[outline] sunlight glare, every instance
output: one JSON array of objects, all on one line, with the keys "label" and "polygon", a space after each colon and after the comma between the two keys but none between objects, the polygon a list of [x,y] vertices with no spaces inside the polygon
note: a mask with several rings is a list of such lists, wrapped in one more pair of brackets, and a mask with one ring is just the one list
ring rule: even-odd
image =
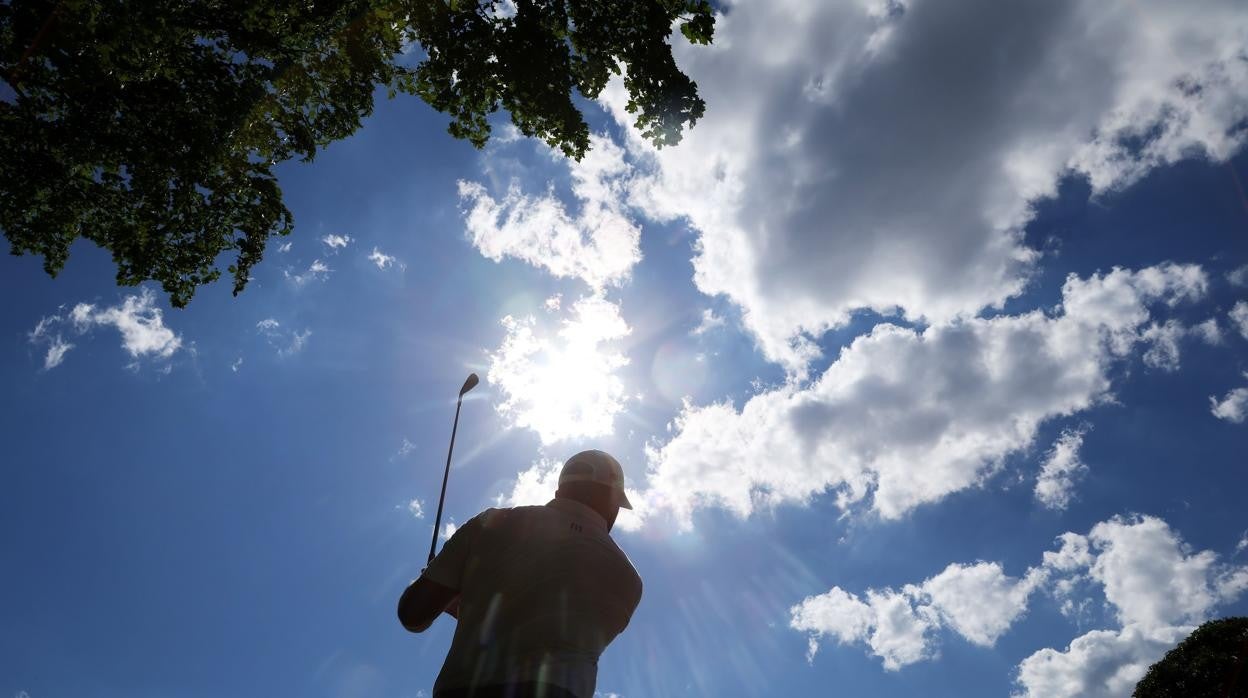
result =
[{"label": "sunlight glare", "polygon": [[613,432],[615,416],[622,410],[627,399],[623,383],[616,371],[629,363],[622,353],[602,346],[628,335],[631,331],[620,315],[618,306],[597,295],[581,298],[571,307],[571,316],[553,336],[543,332],[533,316],[517,319],[509,315],[501,321],[507,332],[501,347],[490,356],[489,381],[500,389],[506,398],[498,407],[499,412],[515,426],[530,428],[537,433],[543,445],[578,437],[606,436]]}]

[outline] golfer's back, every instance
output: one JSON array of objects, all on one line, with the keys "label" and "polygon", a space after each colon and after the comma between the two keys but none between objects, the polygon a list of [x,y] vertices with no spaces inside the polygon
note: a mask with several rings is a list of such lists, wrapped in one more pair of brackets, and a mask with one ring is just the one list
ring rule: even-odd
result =
[{"label": "golfer's back", "polygon": [[630,562],[609,535],[605,520],[588,507],[571,499],[556,499],[544,506],[486,510],[459,529],[425,573],[432,580],[460,591],[459,621],[448,656],[435,685],[435,694],[457,688],[537,682],[562,687],[577,697],[593,696],[599,654],[626,626],[641,597],[642,582]]}]

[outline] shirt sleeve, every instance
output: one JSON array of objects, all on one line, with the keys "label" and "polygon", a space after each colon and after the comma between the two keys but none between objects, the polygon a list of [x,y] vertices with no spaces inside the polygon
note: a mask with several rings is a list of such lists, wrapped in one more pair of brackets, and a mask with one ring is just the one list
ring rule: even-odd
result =
[{"label": "shirt sleeve", "polygon": [[458,591],[463,587],[464,575],[475,544],[480,535],[487,512],[482,512],[458,528],[424,571],[423,576],[439,584]]}]

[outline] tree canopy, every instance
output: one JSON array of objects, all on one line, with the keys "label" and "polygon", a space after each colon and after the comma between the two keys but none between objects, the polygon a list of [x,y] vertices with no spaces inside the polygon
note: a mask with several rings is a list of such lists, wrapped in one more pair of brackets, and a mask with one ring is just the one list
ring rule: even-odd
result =
[{"label": "tree canopy", "polygon": [[[81,236],[112,252],[119,285],[158,280],[175,306],[185,306],[199,286],[219,278],[218,257],[231,251],[234,294],[242,291],[270,236],[290,234],[293,222],[272,168],[292,158],[310,162],[325,145],[354,133],[372,110],[375,90],[415,95],[451,117],[448,132],[481,148],[490,137],[490,115],[503,108],[519,130],[579,159],[589,147],[589,128],[574,102],[575,92],[592,99],[600,94],[613,74],[622,74],[637,128],[658,146],[674,145],[705,110],[694,83],[676,67],[669,42],[674,25],[694,44],[711,42],[714,18],[708,0],[266,0],[247,3],[224,0],[13,0],[0,5],[0,74],[10,94],[0,86],[0,225],[15,254],[41,254],[45,270],[54,277],[66,262],[71,244]],[[415,51],[420,60],[403,61],[404,51]]]},{"label": "tree canopy", "polygon": [[1150,668],[1145,676],[1137,685],[1132,695],[1136,698],[1189,698],[1199,696],[1226,698],[1248,698],[1248,617],[1230,617],[1206,622]]}]

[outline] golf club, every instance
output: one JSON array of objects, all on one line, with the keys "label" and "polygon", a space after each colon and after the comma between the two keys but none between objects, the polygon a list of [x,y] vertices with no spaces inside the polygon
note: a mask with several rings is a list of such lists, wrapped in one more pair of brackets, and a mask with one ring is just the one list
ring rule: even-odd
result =
[{"label": "golf club", "polygon": [[438,533],[445,497],[451,459],[460,411],[463,396],[478,384],[479,378],[475,373],[471,373],[465,381],[459,392],[452,432],[447,458],[433,533],[428,561],[432,562],[435,556]]}]

